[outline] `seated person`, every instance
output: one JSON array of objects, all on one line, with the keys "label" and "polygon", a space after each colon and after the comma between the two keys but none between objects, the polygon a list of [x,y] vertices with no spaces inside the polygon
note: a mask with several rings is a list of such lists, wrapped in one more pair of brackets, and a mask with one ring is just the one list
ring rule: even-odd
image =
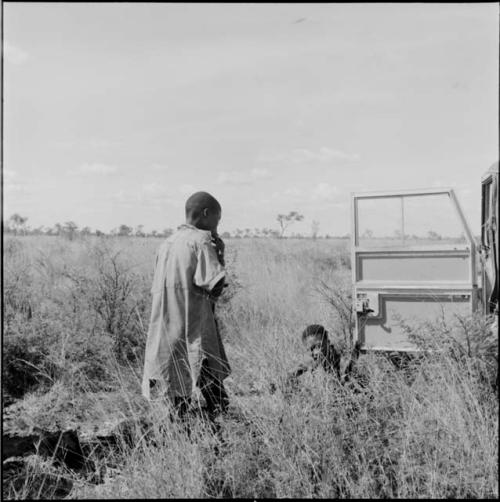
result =
[{"label": "seated person", "polygon": [[[298,377],[307,372],[321,368],[328,373],[335,375],[342,384],[349,382],[356,362],[359,357],[361,344],[358,340],[355,345],[349,362],[343,372],[341,372],[341,354],[330,341],[327,330],[323,326],[316,324],[308,326],[302,333],[302,340],[303,344],[312,357],[312,361],[307,365],[302,364],[295,370],[287,375],[285,386],[287,388],[296,386],[298,382]],[[271,392],[276,391],[276,386],[271,383]]]}]

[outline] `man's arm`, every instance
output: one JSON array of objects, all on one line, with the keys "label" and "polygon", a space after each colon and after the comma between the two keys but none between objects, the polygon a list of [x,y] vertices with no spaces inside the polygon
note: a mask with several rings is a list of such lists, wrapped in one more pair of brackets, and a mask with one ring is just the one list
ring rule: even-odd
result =
[{"label": "man's arm", "polygon": [[[214,246],[219,263],[224,267],[225,265],[224,253],[225,249],[225,245],[223,241],[217,233],[212,233],[212,245]],[[222,294],[223,288],[227,286],[225,283],[225,278],[223,278],[211,289],[210,294],[211,298],[216,299]]]},{"label": "man's arm", "polygon": [[214,245],[217,256],[219,263],[223,266],[225,266],[225,260],[224,255],[225,249],[225,245],[223,241],[219,236],[218,234],[214,233],[212,235],[212,244]]},{"label": "man's arm", "polygon": [[[286,378],[284,382],[283,389],[284,391],[288,391],[294,388],[298,385],[298,378],[303,374],[311,369],[309,366],[302,364],[296,369],[288,373]],[[271,382],[269,386],[271,394],[272,394],[276,391],[277,387],[275,383]]]},{"label": "man's arm", "polygon": [[193,278],[194,285],[202,289],[211,296],[212,291],[218,292],[219,284],[225,276],[225,271],[217,256],[215,248],[211,240],[203,240],[203,242],[199,242],[195,247],[196,259],[196,265]]},{"label": "man's arm", "polygon": [[360,353],[361,346],[361,342],[358,340],[355,345],[352,353],[351,358],[344,372],[344,376],[343,380],[345,384],[346,383],[349,382],[352,373],[356,363],[359,357]]},{"label": "man's arm", "polygon": [[214,299],[217,299],[221,294],[225,286],[225,279],[223,276],[216,284],[212,289],[210,292],[210,297]]}]

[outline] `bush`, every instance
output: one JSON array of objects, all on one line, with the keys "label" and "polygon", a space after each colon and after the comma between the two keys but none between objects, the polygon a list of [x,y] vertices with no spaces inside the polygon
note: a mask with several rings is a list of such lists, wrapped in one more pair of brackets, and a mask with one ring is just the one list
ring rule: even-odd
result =
[{"label": "bush", "polygon": [[136,363],[142,358],[145,348],[147,329],[144,322],[148,318],[150,306],[149,283],[146,285],[144,277],[130,270],[121,258],[121,252],[112,252],[104,247],[96,247],[95,252],[95,264],[97,272],[89,286],[90,296],[90,303],[103,322],[105,331],[110,335],[113,341],[113,351],[118,361]]},{"label": "bush", "polygon": [[12,402],[12,398],[20,398],[27,392],[39,388],[48,388],[56,376],[54,365],[50,363],[49,352],[50,343],[36,332],[28,333],[24,331],[25,325],[22,321],[23,331],[16,331],[20,326],[11,319],[4,332],[2,378],[2,385],[8,402]]},{"label": "bush", "polygon": [[412,342],[423,351],[434,357],[446,356],[454,362],[459,370],[466,373],[479,385],[484,385],[495,392],[498,388],[498,335],[492,331],[493,316],[485,316],[479,313],[468,316],[454,315],[453,323],[442,320],[438,322],[424,322],[417,326],[412,326],[400,320],[400,323]]}]

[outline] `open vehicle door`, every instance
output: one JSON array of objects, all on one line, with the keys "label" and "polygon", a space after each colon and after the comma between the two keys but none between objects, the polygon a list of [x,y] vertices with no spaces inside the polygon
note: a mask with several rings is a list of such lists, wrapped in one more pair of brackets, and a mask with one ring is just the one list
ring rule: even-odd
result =
[{"label": "open vehicle door", "polygon": [[476,254],[475,243],[460,206],[452,189],[429,189],[425,190],[352,194],[352,257],[353,296],[355,303],[355,324],[356,335],[365,350],[402,351],[416,350],[401,325],[401,321],[414,325],[426,321],[432,322],[437,319],[452,320],[456,314],[463,315],[471,314],[477,308]]}]

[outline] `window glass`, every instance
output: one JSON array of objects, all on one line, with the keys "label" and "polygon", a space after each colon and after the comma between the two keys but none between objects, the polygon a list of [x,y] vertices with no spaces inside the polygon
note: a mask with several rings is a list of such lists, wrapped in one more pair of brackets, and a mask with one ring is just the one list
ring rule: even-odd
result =
[{"label": "window glass", "polygon": [[404,223],[405,245],[435,245],[461,243],[466,243],[466,238],[462,223],[451,199],[448,194],[430,194],[432,195],[412,196],[407,196],[403,198],[404,208]]},{"label": "window glass", "polygon": [[358,199],[358,245],[366,247],[390,247],[394,246],[399,234],[401,227],[401,197],[383,198],[376,198]]},{"label": "window glass", "polygon": [[465,232],[457,212],[449,195],[445,194],[408,195],[358,199],[358,245],[364,247],[380,247],[437,246],[445,244],[466,243]]}]

